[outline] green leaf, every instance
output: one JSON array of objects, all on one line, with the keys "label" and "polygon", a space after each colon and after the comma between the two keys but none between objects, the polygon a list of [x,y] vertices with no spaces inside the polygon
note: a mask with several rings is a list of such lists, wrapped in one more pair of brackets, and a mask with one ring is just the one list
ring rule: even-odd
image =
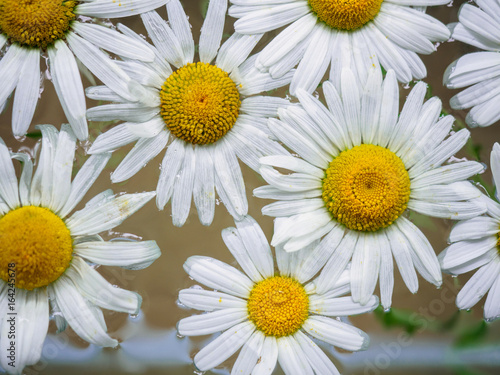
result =
[{"label": "green leaf", "polygon": [[487,335],[488,331],[488,326],[485,321],[481,321],[480,323],[462,332],[457,338],[455,345],[457,347],[461,347],[474,346],[483,339]]}]

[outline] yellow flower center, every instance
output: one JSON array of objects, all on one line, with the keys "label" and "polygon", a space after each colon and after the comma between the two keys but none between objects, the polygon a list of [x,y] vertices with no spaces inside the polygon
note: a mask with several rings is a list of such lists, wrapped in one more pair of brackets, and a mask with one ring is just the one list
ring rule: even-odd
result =
[{"label": "yellow flower center", "polygon": [[383,0],[308,0],[310,6],[312,10],[317,16],[319,20],[325,23],[332,28],[343,30],[353,30],[361,27],[375,18],[379,11]]},{"label": "yellow flower center", "polygon": [[256,284],[252,290],[248,302],[248,308],[249,318],[256,326],[260,330],[265,334],[269,336],[281,337],[290,335],[296,332],[302,325],[308,316],[309,299],[303,287],[300,283],[289,277],[276,276],[264,280]]},{"label": "yellow flower center", "polygon": [[8,36],[13,41],[25,46],[38,47],[44,49],[57,40],[63,38],[70,26],[71,21],[75,19],[74,9],[79,1],[45,0],[0,0],[0,31]]},{"label": "yellow flower center", "polygon": [[370,144],[363,144],[343,152],[331,162],[326,172],[326,176],[323,180],[323,191],[322,196],[327,208],[333,215],[337,221],[354,230],[367,231],[373,231],[390,226],[406,209],[410,194],[410,179],[402,160],[388,149]]},{"label": "yellow flower center", "polygon": [[161,101],[161,114],[168,128],[175,136],[193,144],[208,144],[216,142],[230,130],[236,121],[241,102],[236,85],[226,72],[214,65],[199,62],[185,65],[169,76],[165,82],[160,93]]},{"label": "yellow flower center", "polygon": [[46,286],[58,279],[69,266],[72,256],[72,239],[69,231],[62,219],[48,209],[42,207],[26,206],[10,211],[4,216],[0,218],[0,278],[5,281],[9,280],[9,270],[14,269],[15,277],[15,287],[30,290],[36,288]]}]

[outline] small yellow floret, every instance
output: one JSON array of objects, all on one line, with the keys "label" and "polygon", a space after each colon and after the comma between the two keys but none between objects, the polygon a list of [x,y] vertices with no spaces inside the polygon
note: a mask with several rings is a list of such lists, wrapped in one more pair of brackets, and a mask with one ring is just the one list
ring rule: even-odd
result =
[{"label": "small yellow floret", "polygon": [[292,278],[279,276],[275,276],[264,280],[256,284],[252,290],[248,302],[248,308],[249,318],[265,335],[279,337],[290,335],[294,333],[301,327],[308,316],[309,299],[302,285]]},{"label": "small yellow floret", "polygon": [[0,31],[5,34],[13,41],[26,46],[44,48],[58,40],[63,38],[70,26],[71,21],[75,19],[74,9],[79,1],[43,0],[0,0]]},{"label": "small yellow floret", "polygon": [[363,144],[341,153],[330,164],[326,172],[326,176],[323,180],[323,191],[322,196],[327,208],[333,215],[337,221],[354,230],[367,231],[374,231],[391,225],[406,209],[410,194],[410,179],[403,162],[400,158],[388,149],[378,146],[367,144]]},{"label": "small yellow floret", "polygon": [[232,127],[237,119],[241,102],[236,85],[226,72],[214,65],[199,62],[185,65],[169,76],[165,82],[160,93],[161,101],[161,114],[168,128],[175,136],[193,144],[207,144],[214,143],[226,134]]},{"label": "small yellow floret", "polygon": [[69,231],[62,219],[47,208],[31,206],[25,206],[9,212],[0,219],[0,278],[5,281],[9,280],[8,270],[13,268],[8,264],[15,264],[15,286],[22,289],[31,290],[35,288],[46,286],[58,279],[69,266],[72,256],[72,239]]},{"label": "small yellow floret", "polygon": [[317,16],[319,20],[325,23],[332,28],[343,30],[352,30],[360,28],[368,22],[374,19],[379,12],[383,0],[308,0],[310,6],[312,10]]}]

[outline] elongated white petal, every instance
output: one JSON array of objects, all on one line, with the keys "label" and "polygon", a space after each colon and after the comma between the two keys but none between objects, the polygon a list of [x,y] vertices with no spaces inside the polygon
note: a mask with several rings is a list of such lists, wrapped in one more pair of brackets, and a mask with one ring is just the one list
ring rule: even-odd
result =
[{"label": "elongated white petal", "polygon": [[210,63],[215,57],[220,46],[224,25],[227,8],[227,0],[212,0],[209,4],[205,20],[202,27],[199,44],[200,61],[207,63]]},{"label": "elongated white petal", "polygon": [[237,351],[251,336],[255,329],[253,323],[247,321],[239,324],[229,329],[206,346],[199,352],[196,355],[194,359],[194,363],[197,369],[204,371],[208,370],[218,365],[224,361]]},{"label": "elongated white petal", "polygon": [[246,320],[248,315],[247,309],[245,308],[227,308],[204,314],[191,316],[180,320],[177,325],[178,333],[184,336],[197,336],[210,334],[228,329]]},{"label": "elongated white petal", "polygon": [[81,338],[90,343],[105,347],[117,347],[118,341],[108,336],[101,310],[96,307],[83,298],[71,279],[63,274],[57,281],[49,286],[49,293],[54,296],[63,315],[71,327]]},{"label": "elongated white petal", "polygon": [[500,290],[500,277],[497,277],[490,290],[484,306],[484,318],[490,321],[496,319],[500,316],[500,298],[498,298]]},{"label": "elongated white petal", "polygon": [[354,351],[366,349],[369,343],[369,336],[359,329],[342,322],[330,318],[318,316],[311,316],[304,322],[303,329],[313,337],[344,349]]},{"label": "elongated white petal", "polygon": [[18,82],[22,67],[25,61],[25,58],[28,53],[26,49],[21,47],[16,44],[12,44],[0,61],[0,79],[2,82],[2,89],[0,92],[0,107],[4,104],[16,86]]},{"label": "elongated white petal", "polygon": [[197,209],[200,222],[204,225],[210,225],[213,221],[215,209],[215,195],[214,166],[211,154],[208,148],[201,146],[195,148],[196,169],[194,177],[193,196],[194,202]]},{"label": "elongated white petal", "polygon": [[140,100],[145,94],[145,89],[135,81],[131,80],[126,73],[122,70],[105,54],[96,46],[78,36],[75,33],[71,32],[66,35],[68,44],[74,53],[83,64],[98,78],[107,86],[124,98],[132,102]]},{"label": "elongated white petal", "polygon": [[142,241],[138,242],[126,241],[110,241],[108,242],[100,241],[78,243],[74,247],[75,253],[84,258],[94,263],[99,264],[113,266],[118,266],[129,269],[142,269],[147,267],[153,263],[161,254],[160,250],[155,241]]},{"label": "elongated white petal", "polygon": [[263,346],[264,341],[266,337],[261,331],[256,330],[252,335],[248,341],[244,344],[240,353],[231,371],[231,375],[251,374],[255,366],[260,362]]},{"label": "elongated white petal", "polygon": [[381,259],[382,247],[388,247],[387,241],[383,233],[371,234],[360,234],[352,259],[351,284],[352,295],[354,302],[359,302],[363,305],[367,303],[375,288],[379,274],[381,263]]},{"label": "elongated white petal", "polygon": [[498,259],[494,259],[488,264],[480,268],[469,280],[459,292],[456,302],[459,309],[469,309],[477,303],[488,291],[498,277],[500,270],[500,262]]},{"label": "elongated white petal", "polygon": [[237,297],[228,294],[215,291],[209,291],[197,288],[192,288],[188,289],[184,289],[179,292],[179,299],[180,303],[188,307],[199,310],[210,311],[229,308],[246,308],[247,302]]},{"label": "elongated white petal", "polygon": [[253,286],[253,282],[241,272],[230,266],[213,258],[200,256],[193,256],[188,258],[184,264],[184,270],[194,279],[207,286],[239,297],[248,298],[250,290]]},{"label": "elongated white petal", "polygon": [[[30,199],[30,190],[33,172],[33,163],[29,155],[22,153],[12,153],[12,159],[16,159],[22,162],[23,166],[21,176],[19,180],[19,193],[20,201],[23,206],[27,206],[31,204]],[[2,198],[2,206],[5,205]],[[8,207],[4,207],[6,208],[5,212],[8,211]],[[3,210],[4,206],[0,210],[4,211]],[[4,215],[4,212],[0,213]]]},{"label": "elongated white petal", "polygon": [[314,295],[310,296],[310,301],[309,310],[316,314],[330,316],[347,316],[360,314],[373,311],[379,304],[379,299],[375,296],[371,296],[366,304],[363,305],[353,301],[351,296],[332,298],[325,298],[323,295]]},{"label": "elongated white petal", "polygon": [[20,204],[18,192],[19,192],[17,178],[15,172],[14,167],[12,163],[10,153],[4,141],[0,138],[0,174],[3,178],[0,178],[0,198],[12,209],[17,208]]},{"label": "elongated white petal", "polygon": [[65,275],[72,280],[74,284],[83,297],[98,306],[105,309],[133,314],[138,314],[142,301],[142,299],[139,294],[130,291],[115,287],[107,281],[93,268],[88,265],[79,257],[74,257],[70,266],[66,272]]},{"label": "elongated white petal", "polygon": [[98,207],[88,206],[74,214],[65,222],[73,235],[94,234],[113,228],[121,223],[127,218],[134,213],[155,196],[155,192],[145,192],[147,193],[126,194],[116,197],[114,197]]},{"label": "elongated white petal", "polygon": [[59,213],[61,217],[66,217],[75,207],[80,201],[98,177],[106,165],[112,155],[108,153],[102,153],[104,154],[91,155],[80,169],[74,179],[71,186],[71,190],[67,199],[63,207]]},{"label": "elongated white petal", "polygon": [[23,136],[27,131],[31,123],[38,100],[40,92],[40,51],[34,48],[28,50],[24,58],[25,58],[24,64],[22,69],[22,73],[19,78],[14,99],[12,115],[12,122],[13,132],[15,136]]},{"label": "elongated white petal", "polygon": [[78,14],[94,17],[107,18],[117,18],[137,15],[157,8],[167,3],[170,0],[142,0],[138,2],[134,0],[121,0],[118,2],[115,0],[95,0],[90,2],[85,2],[78,5],[75,9],[75,13]]},{"label": "elongated white petal", "polygon": [[293,336],[284,336],[277,339],[279,351],[278,354],[278,360],[282,369],[286,374],[295,375],[312,375],[314,374],[313,370],[300,346]]},{"label": "elongated white petal", "polygon": [[158,208],[162,210],[170,199],[173,193],[174,185],[178,178],[178,172],[181,166],[185,152],[184,141],[178,138],[174,138],[173,142],[168,147],[162,162],[160,176],[157,186],[157,194],[156,203]]},{"label": "elongated white petal", "polygon": [[174,185],[174,189],[172,197],[172,220],[174,225],[179,227],[183,225],[187,219],[190,210],[195,176],[196,161],[195,156],[195,152],[193,148],[190,144],[186,144],[183,162],[179,171],[179,175],[178,182]]},{"label": "elongated white petal", "polygon": [[279,349],[276,337],[270,336],[266,336],[263,343],[261,353],[260,361],[257,363],[252,372],[252,375],[268,375],[272,374],[277,362]]}]

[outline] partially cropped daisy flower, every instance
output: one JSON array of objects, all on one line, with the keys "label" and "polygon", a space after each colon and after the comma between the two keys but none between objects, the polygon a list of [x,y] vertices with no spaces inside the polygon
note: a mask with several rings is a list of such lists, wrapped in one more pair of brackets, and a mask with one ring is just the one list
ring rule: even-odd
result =
[{"label": "partially cropped daisy flower", "polygon": [[339,297],[349,292],[349,270],[345,271],[340,279],[327,293],[320,295],[315,292],[315,280],[307,281],[312,277],[302,265],[304,259],[302,255],[309,254],[311,247],[303,249],[304,253],[289,254],[281,249],[276,249],[278,271],[275,271],[272,252],[260,227],[250,216],[236,222],[236,228],[227,228],[222,231],[224,242],[238,262],[245,274],[229,265],[209,257],[197,256],[190,257],[184,264],[184,268],[191,278],[217,291],[194,288],[180,290],[179,302],[187,307],[209,312],[182,319],[177,326],[179,334],[187,336],[207,335],[221,331],[225,331],[195,355],[193,364],[202,372],[217,366],[241,349],[231,374],[271,374],[278,361],[286,374],[340,374],[332,362],[311,338],[317,339],[350,351],[364,350],[368,345],[370,339],[363,331],[330,317],[354,315],[371,311],[378,306],[378,298],[372,295],[365,306],[353,302],[350,296]]},{"label": "partially cropped daisy flower", "polygon": [[[440,285],[442,281],[438,260],[430,244],[421,231],[403,215],[409,209],[430,216],[458,220],[471,218],[486,211],[486,207],[477,200],[481,194],[466,178],[483,171],[483,165],[473,161],[454,162],[450,164],[444,163],[463,147],[469,137],[469,131],[465,129],[450,134],[454,119],[450,116],[441,117],[441,103],[437,96],[423,103],[427,85],[420,81],[410,93],[398,118],[399,90],[394,71],[389,71],[382,85],[380,72],[373,68],[364,91],[360,89],[352,72],[344,69],[339,92],[330,82],[325,82],[323,87],[328,109],[314,97],[303,90],[296,91],[301,105],[279,110],[279,119],[269,119],[269,127],[278,139],[301,157],[273,156],[261,158],[261,175],[270,184],[253,190],[257,197],[279,200],[263,208],[263,214],[276,217],[273,245],[283,245],[286,251],[296,251],[322,237],[314,256],[307,263],[307,267],[321,259],[330,259],[316,281],[318,293],[324,293],[334,284],[348,263],[352,259],[351,288],[354,301],[365,303],[370,299],[379,278],[383,307],[390,308],[393,286],[393,255],[404,281],[412,293],[419,289],[415,269],[429,282]],[[281,173],[271,167],[283,168],[295,172],[288,175]]]},{"label": "partially cropped daisy flower", "polygon": [[459,12],[459,22],[452,25],[452,38],[479,48],[485,51],[466,54],[451,64],[445,72],[443,82],[449,89],[457,89],[471,86],[451,98],[450,105],[453,109],[463,109],[472,108],[466,117],[466,123],[472,127],[482,127],[489,126],[500,120],[500,3],[494,0],[477,1],[479,8],[471,4],[463,4]]},{"label": "partially cropped daisy flower", "polygon": [[[484,310],[484,319],[490,321],[500,317],[500,204],[484,195],[482,199],[488,207],[486,215],[459,222],[452,228],[449,239],[450,244],[439,256],[440,263],[443,271],[456,275],[462,274],[477,269],[475,273],[464,286],[457,296],[456,302],[458,309],[470,309],[479,302],[486,293],[487,295]],[[495,142],[491,155],[491,167],[495,184],[497,189],[497,202],[498,200],[498,188],[500,184],[500,145]]]},{"label": "partially cropped daisy flower", "polygon": [[[293,72],[273,81],[268,73],[261,73],[254,68],[255,56],[247,58],[262,35],[244,35],[234,34],[220,47],[228,0],[211,0],[201,33],[199,48],[200,62],[194,62],[195,47],[188,21],[179,0],[172,0],[167,5],[169,24],[155,12],[148,12],[141,16],[155,47],[156,61],[149,64],[133,61],[122,62],[121,66],[135,79],[145,85],[148,99],[139,104],[123,99],[104,86],[90,88],[86,93],[90,98],[117,102],[89,109],[88,116],[90,120],[123,120],[127,122],[113,128],[98,137],[90,149],[90,153],[109,151],[137,140],[134,147],[110,177],[113,182],[124,181],[138,172],[148,162],[166,148],[157,188],[157,207],[162,210],[171,198],[173,225],[182,226],[188,217],[193,196],[201,224],[210,225],[214,216],[215,190],[232,216],[238,217],[247,213],[248,206],[242,174],[238,162],[238,158],[258,172],[260,156],[277,153],[287,154],[277,142],[270,140],[267,133],[266,117],[277,115],[277,108],[288,103],[285,99],[254,94],[289,84]],[[147,45],[140,36],[120,24],[120,30]]]},{"label": "partially cropped daisy flower", "polygon": [[[139,311],[142,299],[138,294],[115,287],[105,280],[89,263],[136,269],[145,268],[161,255],[155,241],[103,241],[98,233],[114,228],[155,196],[154,192],[114,196],[111,190],[106,190],[89,201],[83,209],[69,215],[94,182],[110,158],[109,153],[90,157],[71,182],[76,138],[70,127],[64,124],[59,133],[52,125],[38,126],[42,133],[42,147],[36,170],[33,176],[33,164],[29,156],[23,153],[11,153],[0,138],[0,281],[0,345],[3,349],[0,355],[0,364],[7,373],[21,374],[24,367],[38,362],[49,324],[50,310],[58,315],[55,319],[59,331],[64,330],[67,324],[83,339],[93,344],[108,347],[118,346],[118,341],[108,336],[101,308],[134,314]],[[19,160],[24,164],[18,183],[11,158]],[[15,339],[10,334],[11,326],[15,326]]]},{"label": "partially cropped daisy flower", "polygon": [[142,98],[141,87],[116,66],[108,56],[100,48],[120,56],[151,62],[155,58],[152,50],[110,28],[91,22],[91,17],[106,19],[135,15],[157,8],[170,0],[90,0],[80,1],[58,0],[0,0],[0,81],[2,85],[0,89],[0,109],[4,108],[8,98],[15,89],[12,120],[12,128],[15,136],[20,137],[25,135],[31,122],[41,91],[41,73],[44,68],[40,66],[41,57],[48,57],[49,72],[65,114],[79,141],[88,138],[88,128],[85,116],[86,106],[82,82],[76,58],[98,78],[124,97],[132,101],[138,101]]},{"label": "partially cropped daisy flower", "polygon": [[262,33],[290,25],[282,31],[263,49],[256,62],[256,66],[262,70],[269,70],[271,76],[278,78],[298,64],[290,89],[293,96],[299,87],[311,92],[315,90],[330,65],[330,78],[336,88],[340,87],[341,73],[343,68],[352,68],[357,82],[364,85],[370,68],[382,66],[386,70],[393,69],[398,80],[405,83],[415,79],[423,79],[427,74],[425,66],[417,54],[431,54],[435,49],[433,42],[446,41],[449,37],[449,31],[445,25],[425,13],[425,6],[447,4],[449,0],[354,0],[350,1],[338,0],[230,0],[234,4],[229,10],[230,15],[239,19],[235,23],[236,32],[244,34]]}]

